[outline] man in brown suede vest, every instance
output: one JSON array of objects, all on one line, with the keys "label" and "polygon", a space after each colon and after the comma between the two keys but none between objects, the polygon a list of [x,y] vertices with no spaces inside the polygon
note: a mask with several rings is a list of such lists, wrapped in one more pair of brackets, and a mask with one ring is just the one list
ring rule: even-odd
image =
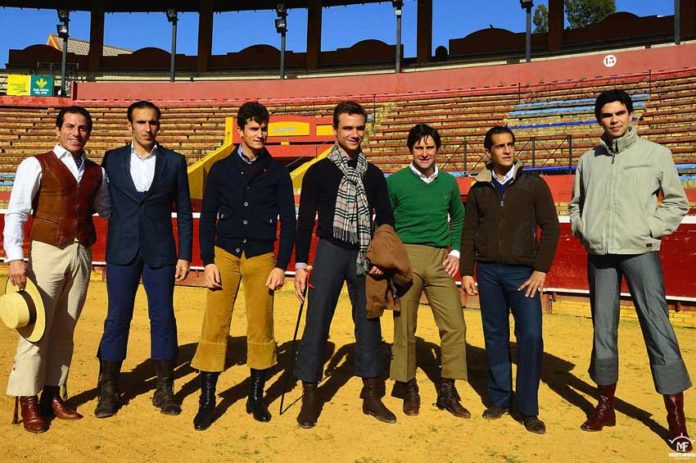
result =
[{"label": "man in brown suede vest", "polygon": [[[73,332],[85,300],[91,267],[91,245],[97,240],[92,215],[96,209],[103,216],[109,216],[110,204],[103,169],[85,157],[84,147],[90,136],[92,125],[91,115],[82,107],[66,107],[59,112],[56,121],[56,133],[58,142],[52,151],[27,158],[18,167],[5,220],[4,246],[9,266],[9,278],[14,285],[24,289],[28,277],[35,281],[41,293],[46,313],[46,327],[43,337],[35,342],[20,337],[12,370],[9,377],[7,394],[19,398],[24,429],[38,434],[48,429],[46,417],[51,416],[61,419],[78,419],[82,416],[65,404],[66,383],[73,350]],[[30,256],[28,266],[24,261],[23,244],[24,240],[23,227],[31,212],[33,218],[30,230]],[[43,390],[40,402],[37,394]]]}]

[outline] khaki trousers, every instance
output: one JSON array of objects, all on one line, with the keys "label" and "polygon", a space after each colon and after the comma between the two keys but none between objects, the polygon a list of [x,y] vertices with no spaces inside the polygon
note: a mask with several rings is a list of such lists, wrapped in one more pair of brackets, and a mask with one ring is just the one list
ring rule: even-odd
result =
[{"label": "khaki trousers", "polygon": [[414,280],[413,285],[400,300],[401,311],[394,314],[394,343],[392,347],[392,358],[390,368],[390,377],[396,381],[407,382],[416,376],[416,342],[415,335],[417,324],[417,314],[422,291],[424,290],[430,304],[441,339],[441,362],[442,366],[441,377],[451,379],[467,379],[466,348],[466,328],[461,301],[454,281],[446,272],[442,263],[448,255],[447,249],[421,245],[406,244],[405,246],[411,263]]},{"label": "khaki trousers", "polygon": [[42,242],[34,241],[31,243],[29,275],[34,278],[42,297],[46,312],[46,329],[42,339],[35,343],[30,342],[20,337],[12,370],[9,376],[7,394],[11,396],[32,396],[37,394],[46,386],[65,386],[74,349],[73,335],[76,324],[84,304],[89,283],[91,266],[91,249],[75,242],[62,249]]},{"label": "khaki trousers", "polygon": [[207,290],[206,308],[200,341],[191,364],[197,370],[209,372],[220,372],[224,370],[227,345],[227,338],[229,333],[233,310],[241,281],[243,281],[246,306],[247,328],[247,364],[250,368],[262,370],[273,366],[278,362],[273,327],[273,293],[264,285],[275,264],[273,252],[249,258],[244,256],[238,257],[216,246],[215,251],[215,262],[220,272],[222,283],[222,290]]}]

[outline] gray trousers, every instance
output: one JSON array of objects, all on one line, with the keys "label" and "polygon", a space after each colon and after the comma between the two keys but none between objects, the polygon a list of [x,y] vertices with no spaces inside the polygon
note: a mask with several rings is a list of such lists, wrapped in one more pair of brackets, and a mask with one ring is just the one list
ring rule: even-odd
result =
[{"label": "gray trousers", "polygon": [[683,391],[692,385],[682,358],[676,337],[668,317],[668,304],[665,296],[663,276],[657,251],[636,255],[588,255],[588,277],[590,289],[590,299],[594,329],[593,349],[589,372],[592,379],[599,385],[608,385],[616,383],[618,379],[618,352],[617,337],[619,318],[619,303],[621,279],[625,276],[637,313],[648,353],[651,371],[656,390],[661,394],[675,394]]},{"label": "gray trousers", "polygon": [[355,326],[355,354],[354,375],[363,378],[373,378],[383,375],[383,366],[381,352],[382,340],[380,318],[368,319],[366,310],[365,275],[357,275],[356,267],[357,250],[344,249],[322,238],[317,245],[313,271],[310,277],[311,284],[308,295],[305,330],[298,349],[294,373],[296,377],[304,382],[319,382],[322,377],[325,345],[328,338],[330,326],[344,281],[346,282],[352,307],[352,316]]}]

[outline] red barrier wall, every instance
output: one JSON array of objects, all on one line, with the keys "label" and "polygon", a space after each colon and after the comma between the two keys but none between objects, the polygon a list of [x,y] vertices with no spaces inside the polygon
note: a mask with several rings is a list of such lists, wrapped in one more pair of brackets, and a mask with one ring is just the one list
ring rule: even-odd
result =
[{"label": "red barrier wall", "polygon": [[[663,266],[667,296],[696,298],[696,281],[688,270],[696,268],[696,223],[683,223],[676,232],[663,240],[660,256]],[[571,290],[588,290],[586,276],[586,253],[577,239],[571,235],[569,223],[562,223],[559,246],[553,266],[547,277],[546,286],[552,288]],[[107,225],[106,221],[100,218],[95,218],[95,224],[97,229],[98,241],[93,247],[93,262],[105,262],[105,250]],[[200,258],[198,242],[198,219],[194,219],[194,227],[193,266],[203,266]],[[310,253],[310,262],[313,261],[316,243],[315,238]],[[0,214],[0,230],[4,225],[4,214]],[[294,255],[288,270],[294,270]],[[28,236],[24,243],[29,243]],[[623,292],[628,291],[624,285]]]},{"label": "red barrier wall", "polygon": [[[283,99],[319,99],[325,97],[339,98],[378,95],[460,90],[504,86],[512,86],[633,74],[690,68],[695,66],[696,44],[682,44],[649,49],[627,50],[545,60],[529,63],[492,65],[449,69],[406,72],[399,74],[384,74],[281,80],[273,79],[261,80],[198,82],[78,82],[73,95],[79,101],[127,100],[148,99],[159,101],[210,100],[224,100],[239,101],[251,98],[264,100]],[[604,57],[612,53],[616,58],[614,67],[604,66]]]}]

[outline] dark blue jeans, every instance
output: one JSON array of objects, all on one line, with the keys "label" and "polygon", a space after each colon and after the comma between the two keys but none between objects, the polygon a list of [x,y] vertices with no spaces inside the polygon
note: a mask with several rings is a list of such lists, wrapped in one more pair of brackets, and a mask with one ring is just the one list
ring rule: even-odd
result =
[{"label": "dark blue jeans", "polygon": [[489,370],[488,392],[489,398],[493,405],[510,408],[512,399],[512,383],[509,323],[509,314],[511,310],[515,323],[515,335],[517,342],[517,359],[516,400],[518,412],[526,416],[538,416],[538,393],[543,353],[541,302],[538,294],[530,298],[517,289],[532,273],[531,267],[477,262],[477,277],[487,361]]},{"label": "dark blue jeans", "polygon": [[140,256],[131,264],[125,265],[106,264],[107,274],[108,311],[104,326],[104,333],[99,348],[98,357],[106,361],[120,361],[125,360],[131,319],[133,315],[134,301],[141,277],[147,295],[151,332],[151,357],[155,360],[176,360],[178,347],[176,322],[173,309],[173,298],[175,266],[167,266],[151,269]]}]

